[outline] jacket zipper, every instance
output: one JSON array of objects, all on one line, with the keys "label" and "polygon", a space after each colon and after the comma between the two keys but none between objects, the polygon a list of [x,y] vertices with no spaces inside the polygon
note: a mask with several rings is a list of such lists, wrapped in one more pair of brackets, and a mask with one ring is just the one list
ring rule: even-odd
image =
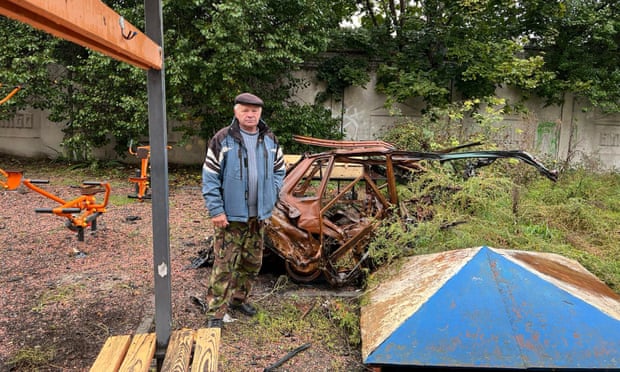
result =
[{"label": "jacket zipper", "polygon": [[243,163],[242,150],[240,146],[238,149],[238,157],[240,165],[240,179],[243,180]]},{"label": "jacket zipper", "polygon": [[264,156],[264,177],[266,180],[268,173],[268,154],[265,144],[264,146],[264,141],[262,136],[261,135],[258,139],[258,145],[260,145],[262,147]]}]

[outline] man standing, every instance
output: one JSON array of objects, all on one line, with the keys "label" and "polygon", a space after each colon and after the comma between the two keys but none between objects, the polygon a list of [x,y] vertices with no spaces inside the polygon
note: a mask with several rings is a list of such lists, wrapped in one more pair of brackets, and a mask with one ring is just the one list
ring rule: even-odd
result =
[{"label": "man standing", "polygon": [[270,217],[282,185],[285,173],[285,165],[282,151],[274,134],[261,118],[263,103],[262,99],[250,93],[242,93],[234,99],[234,117],[230,125],[218,131],[209,141],[206,158],[202,170],[202,193],[215,230],[214,261],[207,294],[207,326],[222,328],[223,318],[229,307],[250,316],[256,315],[257,309],[246,300],[262,264],[264,235],[264,221]]}]

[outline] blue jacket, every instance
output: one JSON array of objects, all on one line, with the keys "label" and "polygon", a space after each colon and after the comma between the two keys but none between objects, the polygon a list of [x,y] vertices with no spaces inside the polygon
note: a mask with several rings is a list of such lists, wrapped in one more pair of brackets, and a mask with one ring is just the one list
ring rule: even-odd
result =
[{"label": "blue jacket", "polygon": [[[202,192],[209,214],[213,217],[225,212],[229,221],[247,222],[249,218],[248,205],[248,185],[247,152],[242,137],[238,121],[234,119],[231,125],[218,131],[208,143],[206,157],[202,169]],[[285,166],[283,154],[275,136],[266,124],[261,120],[258,125],[259,135],[257,143],[257,153],[256,157],[258,178],[258,220],[265,220],[270,218],[285,176]]]}]

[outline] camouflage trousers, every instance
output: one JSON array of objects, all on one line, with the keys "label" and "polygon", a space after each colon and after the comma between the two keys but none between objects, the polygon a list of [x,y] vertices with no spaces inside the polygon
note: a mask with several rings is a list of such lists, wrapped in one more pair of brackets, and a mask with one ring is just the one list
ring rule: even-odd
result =
[{"label": "camouflage trousers", "polygon": [[239,222],[232,222],[225,228],[217,229],[214,246],[214,259],[207,296],[208,309],[206,314],[210,318],[222,318],[226,312],[229,304],[239,304],[245,301],[251,290],[253,282],[260,270],[262,264],[264,235],[264,223],[252,217],[247,223]]}]

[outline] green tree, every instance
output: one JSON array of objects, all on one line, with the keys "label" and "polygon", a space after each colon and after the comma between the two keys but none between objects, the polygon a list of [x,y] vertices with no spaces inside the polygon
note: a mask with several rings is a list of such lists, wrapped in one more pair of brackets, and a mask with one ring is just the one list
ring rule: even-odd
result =
[{"label": "green tree", "polygon": [[448,2],[442,1],[398,2],[389,1],[369,1],[364,9],[362,23],[372,42],[384,45],[381,55],[383,62],[379,67],[378,88],[389,96],[388,103],[401,102],[412,97],[422,97],[428,105],[446,105],[461,96],[467,99],[481,98],[492,95],[497,87],[505,84],[529,90],[550,79],[552,75],[540,69],[544,62],[542,56],[528,55],[523,52],[531,32],[530,25],[533,14],[553,16],[557,5],[553,2],[540,2],[536,1],[521,3],[512,0],[460,1]]},{"label": "green tree", "polygon": [[4,98],[15,86],[22,86],[21,90],[12,98],[0,107],[0,118],[5,119],[10,118],[19,110],[29,107],[41,109],[49,108],[57,92],[55,85],[55,80],[58,76],[58,69],[53,66],[55,59],[52,52],[67,45],[43,32],[34,31],[31,27],[0,16],[0,42],[2,46],[0,54],[0,97]]},{"label": "green tree", "polygon": [[[509,86],[521,89],[523,100],[534,94],[547,98],[547,103],[561,103],[566,93],[572,92],[589,99],[592,105],[608,111],[619,111],[620,85],[619,42],[620,19],[619,4],[610,0],[531,0],[527,1],[505,0],[460,0],[451,2],[434,0],[407,2],[392,0],[377,0],[360,3],[361,27],[342,35],[345,40],[336,40],[335,49],[347,44],[354,45],[378,60],[377,75],[377,90],[387,95],[387,106],[421,96],[426,104],[421,122],[408,124],[424,126],[421,146],[426,149],[441,146],[429,139],[445,138],[450,140],[442,145],[454,145],[454,134],[464,118],[478,122],[489,122],[489,115],[483,111],[498,102],[495,92],[498,87]],[[502,102],[503,109],[494,113],[491,121],[501,120],[501,114],[507,110],[520,109],[522,101]],[[444,128],[446,133],[432,133],[431,128]]]},{"label": "green tree", "polygon": [[[369,66],[377,66],[379,91],[386,94],[388,105],[421,96],[428,106],[423,112],[429,122],[440,120],[449,121],[458,116],[475,114],[483,104],[496,102],[492,97],[497,87],[507,85],[520,88],[524,95],[537,94],[547,98],[550,103],[560,103],[567,92],[589,99],[593,106],[612,112],[620,111],[619,4],[611,0],[469,0],[447,1],[431,0],[412,2],[390,0],[346,1],[260,0],[254,1],[164,0],[164,45],[169,118],[184,123],[179,129],[190,135],[198,134],[207,138],[231,119],[231,103],[235,95],[243,91],[254,91],[266,100],[265,118],[275,130],[298,130],[305,135],[338,135],[338,125],[318,107],[301,110],[288,98],[308,82],[295,78],[293,73],[309,61],[318,62],[319,77],[327,83],[327,89],[318,99],[338,99],[347,86],[365,86]],[[25,84],[25,89],[0,108],[0,114],[6,117],[27,106],[50,109],[54,120],[67,121],[65,145],[68,153],[74,158],[89,158],[91,150],[115,140],[120,154],[124,153],[128,140],[145,135],[147,127],[145,72],[0,16],[0,34],[4,44],[0,56],[0,95],[16,84]],[[144,29],[143,2],[136,0],[105,0],[110,6],[139,28]],[[353,13],[357,3],[362,28],[344,31],[338,24]],[[348,54],[318,59],[328,48],[337,53],[359,51],[354,59]],[[299,114],[306,125],[291,126]],[[506,102],[506,107],[518,107],[519,102]],[[442,109],[456,105],[462,105],[451,112]],[[448,112],[439,118],[437,112]]]},{"label": "green tree", "polygon": [[[274,130],[291,128],[289,121],[298,108],[287,98],[306,82],[295,79],[292,73],[300,69],[305,61],[325,51],[329,44],[330,30],[337,29],[342,18],[353,9],[354,1],[334,1],[330,0],[308,1],[259,0],[250,2],[237,0],[225,1],[198,1],[180,0],[167,2],[164,9],[166,22],[166,53],[168,92],[173,98],[169,110],[187,123],[195,123],[195,129],[204,137],[209,137],[219,128],[229,122],[232,116],[231,104],[235,95],[245,91],[252,91],[261,96],[266,102],[264,117]],[[321,110],[308,110],[305,114],[317,113],[308,121],[317,124],[311,128],[304,124],[304,135],[327,132],[320,126],[334,126],[331,120],[325,121]],[[284,135],[283,141],[288,145]]]},{"label": "green tree", "polygon": [[[340,20],[354,8],[354,0],[342,1],[328,0],[308,1],[259,0],[255,1],[169,0],[163,2],[167,108],[170,120],[175,119],[185,124],[179,129],[188,134],[199,134],[206,138],[231,120],[233,97],[243,91],[254,91],[267,101],[264,117],[273,128],[290,128],[290,123],[277,120],[290,120],[289,109],[293,113],[299,110],[287,98],[304,83],[290,74],[300,68],[305,60],[327,50],[330,30],[338,28]],[[11,67],[19,63],[20,54],[33,56],[33,66],[20,65],[20,70],[30,83],[34,78],[28,74],[36,74],[38,80],[46,78],[45,71],[52,65],[64,66],[63,72],[51,80],[32,85],[39,89],[50,88],[41,94],[41,107],[50,108],[52,120],[67,122],[64,146],[71,157],[88,161],[93,149],[115,141],[118,154],[125,154],[128,140],[138,138],[147,133],[146,75],[144,71],[81,47],[72,45],[10,20],[2,18],[2,34],[16,50],[2,50],[2,65]],[[144,29],[144,2],[136,0],[106,0],[107,4],[138,28]],[[321,110],[312,109],[305,112],[308,122],[313,124],[304,135],[316,133],[338,133],[331,118],[326,118]],[[5,85],[20,83],[20,75],[1,72],[0,80]],[[23,106],[28,102],[25,93],[12,107]]]},{"label": "green tree", "polygon": [[536,91],[553,103],[561,103],[566,93],[571,92],[588,99],[594,107],[598,107],[607,112],[620,112],[620,3],[613,0],[568,0],[561,2],[561,16],[546,20],[547,30],[546,36],[533,40],[532,47],[544,53],[545,59],[544,69],[554,74],[555,78],[540,86]]},{"label": "green tree", "polygon": [[317,102],[323,102],[330,98],[340,101],[343,97],[345,88],[352,86],[359,86],[363,87],[370,80],[368,59],[360,57],[352,58],[344,53],[336,55],[323,61],[318,67],[317,75],[317,79],[325,81],[326,85],[325,91],[319,94],[317,98]]}]

